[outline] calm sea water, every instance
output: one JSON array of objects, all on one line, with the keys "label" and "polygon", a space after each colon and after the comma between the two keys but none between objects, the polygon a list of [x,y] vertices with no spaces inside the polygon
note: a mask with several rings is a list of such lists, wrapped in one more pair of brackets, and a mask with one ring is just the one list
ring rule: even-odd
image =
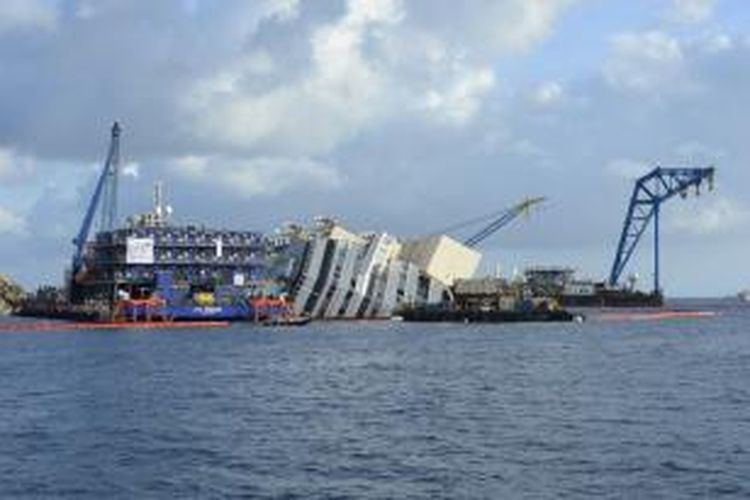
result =
[{"label": "calm sea water", "polygon": [[0,498],[633,498],[738,498],[750,496],[750,308],[718,304],[719,317],[705,319],[541,325],[427,325],[391,323],[320,323],[297,329],[238,327],[207,331],[0,333]]}]

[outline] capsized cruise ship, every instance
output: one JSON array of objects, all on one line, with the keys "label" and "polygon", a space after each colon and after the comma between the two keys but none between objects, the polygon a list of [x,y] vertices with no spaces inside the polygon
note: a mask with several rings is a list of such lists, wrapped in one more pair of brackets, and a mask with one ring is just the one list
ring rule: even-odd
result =
[{"label": "capsized cruise ship", "polygon": [[354,233],[332,218],[317,218],[312,226],[308,228],[297,225],[288,225],[281,231],[280,244],[286,246],[283,260],[288,272],[275,274],[279,278],[286,278],[295,308],[295,313],[330,319],[388,318],[400,307],[452,301],[451,288],[455,280],[473,277],[482,254],[445,235],[437,235],[414,240],[402,241],[385,232]]}]

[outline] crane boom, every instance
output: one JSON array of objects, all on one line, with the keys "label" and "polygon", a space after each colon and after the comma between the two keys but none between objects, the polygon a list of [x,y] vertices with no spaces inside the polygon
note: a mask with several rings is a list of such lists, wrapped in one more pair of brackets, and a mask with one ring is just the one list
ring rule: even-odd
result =
[{"label": "crane boom", "polygon": [[464,241],[464,244],[469,247],[475,247],[480,243],[488,238],[523,214],[527,214],[535,206],[545,201],[546,197],[536,197],[532,198],[528,198],[505,210],[496,218],[476,233]]},{"label": "crane boom", "polygon": [[[83,258],[84,248],[91,230],[91,226],[104,191],[108,189],[109,205],[116,203],[115,192],[116,188],[117,166],[119,162],[119,150],[120,126],[116,121],[111,128],[111,139],[107,158],[97,183],[77,236],[73,241],[75,248],[72,265],[72,277],[76,275],[81,269]],[[110,225],[114,223],[112,217],[115,212],[113,207],[105,207],[106,221],[103,217],[104,223]]]},{"label": "crane boom", "polygon": [[652,219],[654,220],[654,292],[660,292],[659,271],[659,214],[661,204],[678,194],[684,197],[688,195],[688,188],[694,187],[697,195],[703,182],[707,180],[709,185],[709,189],[713,189],[714,168],[667,168],[657,167],[649,173],[637,179],[630,201],[629,207],[619,241],[609,278],[609,285],[616,285],[636,247],[641,237]]}]

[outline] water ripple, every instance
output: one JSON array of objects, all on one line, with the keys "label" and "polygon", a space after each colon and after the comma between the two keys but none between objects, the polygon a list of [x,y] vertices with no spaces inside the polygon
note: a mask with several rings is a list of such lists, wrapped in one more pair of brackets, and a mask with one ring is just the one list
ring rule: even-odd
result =
[{"label": "water ripple", "polygon": [[13,498],[511,498],[746,498],[750,493],[750,419],[746,413],[750,398],[750,335],[744,334],[750,315],[734,310],[711,321],[565,325],[500,325],[318,324],[281,335],[272,330],[240,326],[221,332],[184,331],[151,333],[83,332],[54,336],[18,333],[0,336],[0,415],[0,498]]}]

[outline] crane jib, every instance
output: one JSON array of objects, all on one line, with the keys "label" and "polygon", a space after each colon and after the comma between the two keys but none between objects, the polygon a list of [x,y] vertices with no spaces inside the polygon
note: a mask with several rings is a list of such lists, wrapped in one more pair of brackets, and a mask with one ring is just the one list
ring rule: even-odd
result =
[{"label": "crane jib", "polygon": [[617,284],[637,245],[652,220],[654,221],[654,292],[660,292],[659,245],[659,217],[661,204],[678,194],[683,197],[687,196],[689,188],[694,187],[697,194],[704,181],[708,181],[709,189],[713,189],[715,167],[699,168],[666,168],[658,167],[637,180],[632,194],[610,273],[609,283],[612,287]]},{"label": "crane jib", "polygon": [[98,209],[103,195],[106,191],[106,197],[102,220],[104,225],[110,226],[103,229],[110,229],[116,215],[117,168],[119,161],[119,151],[120,125],[116,122],[112,125],[110,145],[106,161],[98,180],[93,194],[78,233],[73,242],[76,248],[73,258],[72,269],[72,275],[75,276],[80,271],[83,259],[84,248],[89,236],[93,220]]}]

